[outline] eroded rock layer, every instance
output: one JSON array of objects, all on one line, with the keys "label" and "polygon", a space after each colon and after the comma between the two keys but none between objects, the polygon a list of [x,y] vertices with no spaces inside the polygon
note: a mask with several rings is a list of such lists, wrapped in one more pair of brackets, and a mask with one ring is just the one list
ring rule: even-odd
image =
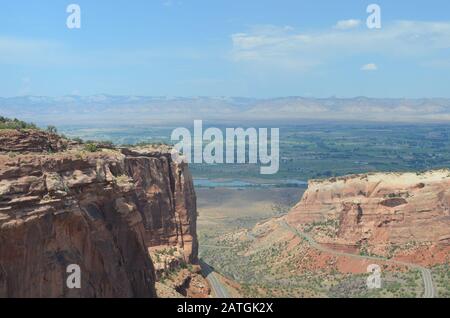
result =
[{"label": "eroded rock layer", "polygon": [[[196,200],[191,177],[186,165],[173,163],[167,148],[104,149],[94,152],[84,151],[81,145],[58,153],[0,153],[0,297],[156,297],[154,268],[148,250],[153,246],[167,245],[176,246],[182,250],[187,262],[195,263],[197,259],[196,216]],[[65,283],[68,277],[67,266],[73,264],[81,266],[81,289],[69,289]]]},{"label": "eroded rock layer", "polygon": [[366,252],[387,256],[395,256],[422,247],[431,252],[434,248],[447,254],[450,241],[450,170],[440,170],[420,174],[412,173],[379,173],[351,176],[311,182],[300,203],[289,213],[287,220],[292,225],[310,231],[318,242],[338,248],[350,250],[355,249],[362,249]]},{"label": "eroded rock layer", "polygon": [[61,138],[58,135],[36,130],[3,130],[0,134],[0,152],[56,152],[64,150],[68,147],[69,141]]}]

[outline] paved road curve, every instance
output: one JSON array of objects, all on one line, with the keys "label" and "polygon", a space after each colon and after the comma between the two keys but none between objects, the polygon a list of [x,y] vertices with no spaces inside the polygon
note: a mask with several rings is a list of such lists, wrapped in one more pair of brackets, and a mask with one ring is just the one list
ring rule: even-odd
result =
[{"label": "paved road curve", "polygon": [[223,285],[218,279],[216,273],[215,273],[213,268],[203,261],[201,259],[199,262],[203,272],[210,284],[215,298],[230,298],[230,297],[226,289]]},{"label": "paved road curve", "polygon": [[424,281],[425,289],[424,298],[433,298],[436,296],[435,291],[435,290],[432,279],[432,275],[430,270],[426,268],[421,268],[422,276]]},{"label": "paved road curve", "polygon": [[339,256],[344,256],[361,259],[365,259],[381,261],[388,263],[406,266],[412,268],[417,269],[421,271],[422,277],[424,284],[424,291],[423,298],[434,298],[436,294],[435,288],[432,279],[431,271],[430,270],[419,265],[400,261],[393,260],[381,257],[365,256],[354,254],[336,251],[318,244],[312,237],[305,233],[298,230],[287,223],[287,222],[283,220],[279,222],[281,225],[299,237],[307,240],[310,245],[314,248],[323,252],[328,253]]}]

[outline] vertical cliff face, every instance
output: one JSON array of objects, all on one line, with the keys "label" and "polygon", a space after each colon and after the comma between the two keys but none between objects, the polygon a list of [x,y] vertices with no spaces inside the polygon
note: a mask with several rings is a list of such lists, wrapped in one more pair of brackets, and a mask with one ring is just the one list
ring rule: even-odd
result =
[{"label": "vertical cliff face", "polygon": [[134,179],[138,205],[146,231],[145,237],[147,245],[152,247],[167,246],[176,246],[183,249],[186,261],[192,263],[197,263],[198,244],[196,236],[196,224],[197,216],[196,197],[191,175],[186,164],[178,164],[172,161],[169,152],[149,151],[145,149],[126,149],[125,165],[127,174]]},{"label": "vertical cliff face", "polygon": [[[94,152],[86,152],[80,144],[58,153],[48,153],[35,144],[29,148],[34,153],[12,152],[0,152],[0,297],[156,297],[154,268],[148,249],[154,246],[175,246],[182,250],[188,263],[197,261],[196,215],[196,200],[191,177],[186,165],[178,165],[171,161],[168,149],[150,147],[137,149],[105,149]],[[70,289],[66,286],[67,266],[73,264],[79,265],[81,269],[81,289]]]}]

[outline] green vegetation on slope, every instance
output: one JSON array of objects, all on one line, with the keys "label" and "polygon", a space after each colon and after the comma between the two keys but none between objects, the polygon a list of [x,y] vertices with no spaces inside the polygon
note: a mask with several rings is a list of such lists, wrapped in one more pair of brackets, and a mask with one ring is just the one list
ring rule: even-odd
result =
[{"label": "green vegetation on slope", "polygon": [[7,117],[0,116],[0,129],[38,129],[36,125],[32,123],[28,123],[17,119],[16,118],[12,119],[6,118]]},{"label": "green vegetation on slope", "polygon": [[433,281],[437,289],[438,297],[445,298],[450,298],[450,266],[448,261],[446,264],[444,264],[436,266],[432,269]]},{"label": "green vegetation on slope", "polygon": [[287,242],[281,243],[276,243],[255,249],[251,239],[244,241],[221,238],[215,241],[209,240],[210,246],[218,246],[222,248],[213,248],[203,247],[201,251],[201,257],[214,267],[216,271],[232,279],[241,284],[241,292],[243,297],[279,297],[302,298],[328,297],[335,298],[414,298],[421,297],[423,290],[422,278],[419,271],[414,269],[407,271],[393,271],[383,267],[382,284],[382,289],[367,289],[367,282],[368,274],[350,274],[340,273],[336,270],[332,270],[333,265],[329,264],[330,269],[318,270],[302,270],[300,264],[309,267],[311,261],[304,258],[304,246],[308,243],[304,241],[299,245],[288,251]]}]

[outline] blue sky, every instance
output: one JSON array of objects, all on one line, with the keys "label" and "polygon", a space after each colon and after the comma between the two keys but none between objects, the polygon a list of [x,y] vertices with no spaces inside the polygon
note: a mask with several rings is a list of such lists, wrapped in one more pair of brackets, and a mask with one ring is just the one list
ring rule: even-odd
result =
[{"label": "blue sky", "polygon": [[[450,97],[450,4],[448,0],[408,1],[403,0],[371,1],[349,0],[344,1],[258,0],[73,0],[10,1],[0,0],[0,96],[37,95],[57,96],[74,94],[79,95],[111,94],[116,95],[179,96],[240,96],[259,97],[304,96],[324,97],[333,96],[349,97],[362,95],[372,97]],[[366,6],[375,2],[381,6],[382,27],[379,31],[366,28]],[[81,6],[81,29],[71,30],[66,27],[66,8],[71,2]]]}]

